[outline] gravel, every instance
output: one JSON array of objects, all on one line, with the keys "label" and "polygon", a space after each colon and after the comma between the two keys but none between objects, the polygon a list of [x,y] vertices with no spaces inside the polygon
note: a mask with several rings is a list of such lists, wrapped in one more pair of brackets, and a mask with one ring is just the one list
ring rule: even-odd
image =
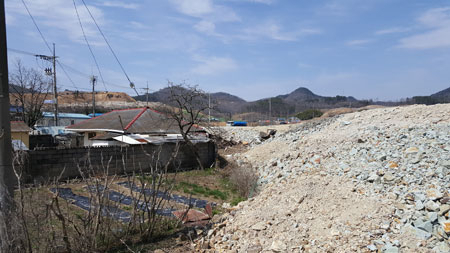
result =
[{"label": "gravel", "polygon": [[251,147],[248,152],[233,155],[232,159],[253,164],[259,170],[259,195],[241,203],[224,216],[224,221],[215,225],[207,239],[209,251],[298,252],[307,251],[344,252],[353,251],[368,252],[372,251],[387,252],[450,252],[450,214],[450,104],[430,106],[417,105],[402,107],[383,108],[352,113],[292,126],[284,131],[278,131],[276,136],[265,141],[258,140],[260,129],[247,128],[243,130],[233,128],[231,136],[228,130],[224,131],[226,138],[233,137],[235,141],[247,142]]}]

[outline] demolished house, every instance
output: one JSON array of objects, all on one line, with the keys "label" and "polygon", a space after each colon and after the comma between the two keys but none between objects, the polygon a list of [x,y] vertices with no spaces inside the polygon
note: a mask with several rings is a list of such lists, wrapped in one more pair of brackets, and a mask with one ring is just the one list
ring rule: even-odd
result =
[{"label": "demolished house", "polygon": [[[97,117],[66,127],[66,129],[83,135],[84,146],[89,147],[107,146],[128,145],[133,145],[151,143],[161,143],[167,141],[174,141],[182,139],[177,122],[166,115],[148,107],[139,108],[119,110],[115,110],[101,115]],[[190,137],[192,141],[207,141],[208,139],[205,130],[199,127],[195,127],[191,131]]]}]

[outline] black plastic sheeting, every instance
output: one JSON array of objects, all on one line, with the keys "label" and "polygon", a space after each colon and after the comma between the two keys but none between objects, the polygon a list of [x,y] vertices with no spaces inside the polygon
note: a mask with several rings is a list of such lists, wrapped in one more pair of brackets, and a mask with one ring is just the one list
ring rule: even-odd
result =
[{"label": "black plastic sheeting", "polygon": [[[71,203],[87,211],[91,210],[92,206],[88,197],[78,195],[74,194],[70,188],[51,188],[50,191],[58,194],[58,196],[66,200],[71,200]],[[118,208],[110,206],[104,206],[101,211],[103,216],[107,216],[123,222],[130,222],[131,218],[131,214]]]},{"label": "black plastic sheeting", "polygon": [[[194,198],[190,198],[186,197],[180,195],[172,194],[171,195],[157,190],[156,194],[158,198],[162,198],[166,200],[171,200],[176,202],[179,203],[198,208],[205,208],[208,202],[207,200],[203,200]],[[126,182],[120,182],[118,184],[132,190],[136,192],[142,192],[142,189],[145,195],[152,195],[154,191],[151,189],[145,188],[143,189],[139,187],[132,183]],[[211,203],[212,206],[216,205],[216,203]]]},{"label": "black plastic sheeting", "polygon": [[[119,192],[108,189],[107,191],[108,195],[108,199],[112,201],[126,205],[132,205],[137,202],[137,203],[136,207],[141,210],[147,212],[150,207],[151,209],[151,203],[146,204],[140,201],[138,201],[131,197],[120,193]],[[170,208],[167,208],[163,209],[156,209],[156,214],[163,216],[174,217],[173,213],[171,212],[176,211],[176,209]],[[97,186],[88,186],[87,189],[92,192],[97,192],[97,188],[99,192],[105,191],[105,190],[104,186],[101,185]]]}]

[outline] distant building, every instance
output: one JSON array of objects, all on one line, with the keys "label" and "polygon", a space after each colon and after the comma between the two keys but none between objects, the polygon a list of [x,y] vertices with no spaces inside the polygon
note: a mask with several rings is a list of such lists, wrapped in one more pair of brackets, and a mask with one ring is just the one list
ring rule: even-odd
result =
[{"label": "distant building", "polygon": [[20,106],[14,105],[10,105],[10,111],[11,121],[18,121],[23,120],[23,108]]},{"label": "distant building", "polygon": [[29,139],[29,135],[32,130],[32,129],[27,126],[23,121],[11,121],[11,138],[13,143],[13,147],[15,150],[20,149],[20,150],[27,149],[29,148],[30,144]]},{"label": "distant building", "polygon": [[[59,126],[63,126],[63,127],[72,125],[77,124],[83,121],[92,118],[87,115],[74,113],[59,113],[58,116]],[[54,113],[52,112],[43,112],[43,118],[36,123],[37,126],[42,126],[46,127],[55,126],[54,117]]]},{"label": "distant building", "polygon": [[[172,141],[181,139],[180,131],[177,122],[166,115],[146,107],[132,109],[116,110],[106,113],[94,118],[86,120],[76,124],[66,127],[66,130],[80,133],[84,135],[83,146],[102,146],[125,145],[152,143],[160,143],[166,141]],[[204,130],[198,127],[194,127],[191,131],[198,134],[191,137],[194,139],[207,139]]]}]

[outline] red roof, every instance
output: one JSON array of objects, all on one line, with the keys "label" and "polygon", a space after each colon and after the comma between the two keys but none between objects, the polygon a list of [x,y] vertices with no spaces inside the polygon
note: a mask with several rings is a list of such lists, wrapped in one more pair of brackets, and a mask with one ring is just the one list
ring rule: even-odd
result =
[{"label": "red roof", "polygon": [[118,132],[141,133],[150,133],[179,134],[179,128],[177,122],[166,115],[156,111],[147,107],[143,108],[137,108],[112,111],[67,127],[68,129],[76,131],[113,131]]}]

